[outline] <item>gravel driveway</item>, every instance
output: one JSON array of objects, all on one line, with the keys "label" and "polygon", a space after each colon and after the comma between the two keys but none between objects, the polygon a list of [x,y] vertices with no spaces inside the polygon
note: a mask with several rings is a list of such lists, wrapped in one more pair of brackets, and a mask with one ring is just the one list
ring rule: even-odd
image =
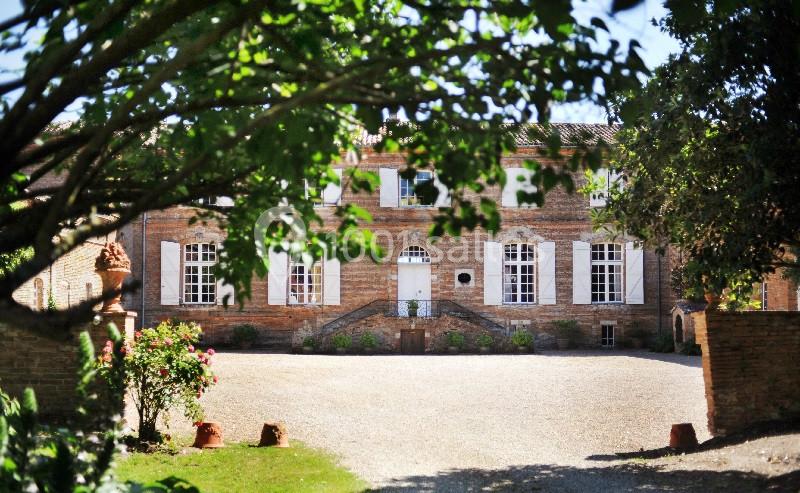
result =
[{"label": "gravel driveway", "polygon": [[[213,360],[221,382],[202,399],[208,419],[222,422],[226,439],[256,441],[263,421],[280,420],[287,424],[291,437],[336,453],[344,465],[375,485],[400,487],[440,475],[457,470],[508,470],[533,464],[583,469],[599,465],[586,457],[666,446],[671,423],[693,422],[700,441],[709,439],[700,358],[677,355],[654,355],[637,351],[556,352],[535,355],[393,356],[322,356],[221,352]],[[179,433],[191,433],[191,428],[176,418],[172,429]]]}]

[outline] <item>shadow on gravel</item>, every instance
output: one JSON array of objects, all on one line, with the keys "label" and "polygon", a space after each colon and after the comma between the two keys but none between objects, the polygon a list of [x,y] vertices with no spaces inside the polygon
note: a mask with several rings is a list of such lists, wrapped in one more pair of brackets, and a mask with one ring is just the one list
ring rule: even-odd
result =
[{"label": "shadow on gravel", "polygon": [[688,356],[676,353],[655,353],[647,350],[627,349],[620,350],[616,349],[596,350],[589,349],[587,350],[543,350],[536,353],[537,355],[551,357],[569,357],[573,358],[586,357],[626,357],[671,363],[697,368],[702,368],[702,358],[699,356]]},{"label": "shadow on gravel", "polygon": [[647,450],[641,450],[637,452],[623,452],[612,454],[591,455],[585,458],[592,461],[612,461],[636,459],[654,459],[679,454],[690,454],[713,450],[743,443],[756,439],[800,432],[800,420],[795,421],[779,421],[767,422],[756,425],[745,431],[722,437],[715,437],[704,442],[693,448],[677,451],[669,447]]},{"label": "shadow on gravel", "polygon": [[625,464],[617,466],[598,468],[580,468],[550,465],[533,465],[494,470],[468,469],[443,472],[434,476],[414,476],[396,479],[396,483],[371,491],[382,492],[476,492],[481,491],[518,492],[644,492],[663,491],[688,493],[721,491],[732,492],[787,492],[796,493],[800,488],[800,471],[772,477],[740,471],[712,471],[690,470],[666,471],[656,467],[632,464]]}]

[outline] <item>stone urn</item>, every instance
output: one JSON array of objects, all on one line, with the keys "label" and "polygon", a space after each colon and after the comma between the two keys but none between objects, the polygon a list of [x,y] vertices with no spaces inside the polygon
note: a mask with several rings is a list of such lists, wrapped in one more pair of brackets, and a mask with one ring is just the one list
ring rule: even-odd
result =
[{"label": "stone urn", "polygon": [[123,280],[131,273],[131,263],[121,244],[116,242],[109,242],[105,244],[95,262],[96,271],[101,279],[103,293],[113,292],[117,293],[110,298],[105,300],[102,307],[101,312],[105,313],[126,312],[120,303],[122,294],[121,292]]},{"label": "stone urn", "polygon": [[192,447],[201,448],[219,448],[224,447],[221,424],[217,422],[202,422],[197,426],[196,437]]}]

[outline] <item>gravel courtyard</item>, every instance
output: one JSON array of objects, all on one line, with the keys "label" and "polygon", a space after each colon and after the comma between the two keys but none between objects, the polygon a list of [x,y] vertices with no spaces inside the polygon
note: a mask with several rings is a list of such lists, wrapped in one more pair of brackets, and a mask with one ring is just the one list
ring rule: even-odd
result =
[{"label": "gravel courtyard", "polygon": [[[700,441],[709,439],[700,358],[677,355],[655,355],[640,351],[598,352],[555,352],[535,355],[391,356],[334,356],[220,352],[214,358],[214,368],[221,380],[202,400],[208,419],[222,422],[227,440],[257,441],[261,423],[269,419],[286,422],[291,438],[334,452],[345,466],[377,486],[401,487],[413,478],[433,477],[454,470],[496,470],[540,464],[550,467],[590,468],[599,464],[587,457],[666,446],[671,423],[693,422]],[[192,429],[175,419],[174,431],[189,434]]]}]

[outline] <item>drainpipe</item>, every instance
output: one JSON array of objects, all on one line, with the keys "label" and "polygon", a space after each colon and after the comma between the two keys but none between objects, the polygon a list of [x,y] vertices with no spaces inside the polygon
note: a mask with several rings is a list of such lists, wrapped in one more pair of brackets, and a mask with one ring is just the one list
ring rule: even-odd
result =
[{"label": "drainpipe", "polygon": [[144,327],[145,309],[145,290],[146,282],[145,284],[146,274],[146,232],[148,216],[147,212],[144,212],[142,218],[141,256],[141,306],[140,327]]},{"label": "drainpipe", "polygon": [[662,332],[662,317],[661,294],[661,283],[662,255],[657,252],[657,321],[657,330],[659,337]]}]

